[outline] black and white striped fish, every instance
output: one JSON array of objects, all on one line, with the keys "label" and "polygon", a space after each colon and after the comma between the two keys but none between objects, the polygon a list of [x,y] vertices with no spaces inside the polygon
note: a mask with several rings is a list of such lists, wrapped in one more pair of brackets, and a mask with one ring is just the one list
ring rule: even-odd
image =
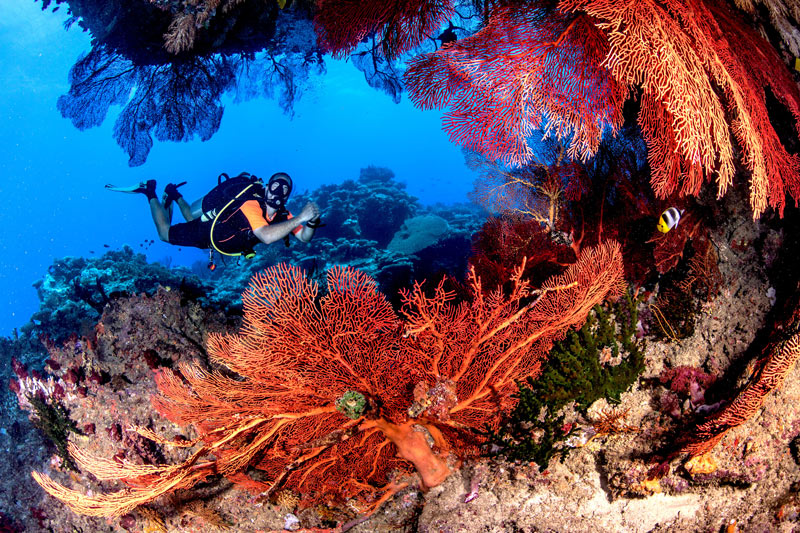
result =
[{"label": "black and white striped fish", "polygon": [[662,233],[666,233],[675,228],[678,224],[684,211],[685,210],[680,210],[674,207],[670,207],[663,212],[660,217],[657,226],[657,230]]}]

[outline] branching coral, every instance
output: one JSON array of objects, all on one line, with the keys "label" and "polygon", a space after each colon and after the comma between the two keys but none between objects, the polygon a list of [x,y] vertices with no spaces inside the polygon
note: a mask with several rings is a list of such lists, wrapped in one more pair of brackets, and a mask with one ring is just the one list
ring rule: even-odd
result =
[{"label": "branching coral", "polygon": [[480,172],[480,177],[476,181],[471,195],[472,199],[489,211],[504,216],[519,216],[532,219],[540,223],[548,233],[555,230],[567,187],[577,185],[581,181],[577,174],[581,171],[578,164],[566,158],[566,152],[562,144],[553,143],[547,147],[550,153],[547,161],[539,161],[546,158],[534,157],[529,165],[517,170],[506,170],[475,154],[466,161],[472,169]]},{"label": "branching coral", "polygon": [[[319,300],[317,285],[308,281],[299,269],[281,265],[255,277],[244,296],[245,322],[239,335],[209,337],[210,358],[240,375],[241,379],[195,365],[182,365],[180,373],[161,368],[156,376],[160,394],[152,400],[155,407],[176,424],[194,426],[199,434],[193,453],[180,464],[144,466],[92,457],[72,445],[71,452],[77,464],[102,480],[123,479],[130,488],[114,493],[89,496],[67,488],[36,472],[33,477],[49,492],[80,513],[92,515],[120,515],[163,494],[190,487],[213,474],[221,474],[251,489],[270,492],[281,486],[302,493],[310,503],[329,497],[361,497],[374,507],[405,483],[389,474],[415,469],[424,487],[439,485],[453,469],[449,459],[469,455],[478,443],[476,429],[498,424],[500,412],[512,406],[517,381],[537,374],[553,340],[583,322],[590,308],[621,289],[622,263],[618,245],[610,243],[585,251],[575,265],[534,291],[517,270],[510,296],[498,291],[484,296],[478,277],[470,277],[471,300],[456,304],[441,284],[429,295],[418,285],[406,294],[403,318],[398,317],[370,278],[355,270],[335,268],[328,272],[328,293]],[[335,405],[360,403],[353,391],[364,397],[364,406],[344,416]],[[244,474],[249,466],[261,471],[266,481],[257,481]],[[145,436],[165,442],[150,431],[140,430]]]}]

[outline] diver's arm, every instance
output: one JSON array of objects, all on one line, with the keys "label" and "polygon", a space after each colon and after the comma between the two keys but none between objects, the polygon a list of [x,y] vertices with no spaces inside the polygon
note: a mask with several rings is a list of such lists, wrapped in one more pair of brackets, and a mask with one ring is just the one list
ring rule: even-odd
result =
[{"label": "diver's arm", "polygon": [[302,225],[304,221],[299,217],[280,222],[280,223],[261,226],[253,231],[254,235],[262,242],[266,244],[270,244],[282,239],[294,231],[298,227]]},{"label": "diver's arm", "polygon": [[306,219],[300,232],[295,233],[295,237],[302,242],[307,243],[312,239],[316,231],[316,227],[310,227],[307,223],[312,221],[312,220],[318,223],[320,214],[319,207],[313,202],[308,202],[299,216],[310,215],[311,218]]},{"label": "diver's arm", "polygon": [[[304,207],[299,216],[276,224],[272,224],[263,226],[254,230],[254,234],[265,244],[269,244],[283,238],[300,226],[311,220],[319,217],[319,209],[315,203],[309,202]],[[310,230],[313,237],[313,229],[303,226],[303,229],[297,235],[300,240],[303,240],[299,234]]]},{"label": "diver's arm", "polygon": [[315,233],[316,227],[311,227],[304,225],[301,231],[295,234],[296,238],[302,242],[307,243],[312,239]]}]

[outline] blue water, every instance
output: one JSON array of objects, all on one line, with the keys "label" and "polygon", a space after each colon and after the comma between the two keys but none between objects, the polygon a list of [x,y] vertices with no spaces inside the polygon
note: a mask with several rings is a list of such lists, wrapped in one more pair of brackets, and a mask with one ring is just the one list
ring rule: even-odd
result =
[{"label": "blue water", "polygon": [[[143,242],[157,238],[144,197],[104,191],[104,184],[128,185],[147,179],[158,179],[160,187],[171,181],[189,181],[182,190],[187,199],[201,196],[213,185],[219,172],[238,173],[245,170],[263,177],[282,170],[291,174],[299,191],[358,177],[360,168],[370,165],[389,167],[423,203],[465,201],[475,175],[465,167],[460,149],[449,142],[441,127],[441,112],[416,110],[405,98],[398,106],[389,97],[367,86],[362,76],[352,65],[326,58],[327,71],[296,104],[294,119],[288,120],[274,100],[259,99],[240,104],[227,100],[220,130],[207,142],[163,143],[156,141],[144,166],[129,168],[128,157],[111,137],[115,116],[109,116],[100,127],[80,132],[56,110],[57,98],[68,91],[68,72],[76,59],[90,48],[90,37],[76,26],[64,31],[65,8],[56,13],[41,12],[41,4],[28,0],[4,0],[0,26],[0,62],[3,82],[0,86],[0,197],[3,201],[0,216],[0,335],[9,335],[26,322],[39,305],[32,283],[43,277],[53,259],[69,255],[90,257],[127,243],[139,252]],[[172,265],[189,265],[206,256],[202,250],[179,249],[159,241],[145,250],[150,262],[171,257]]]}]

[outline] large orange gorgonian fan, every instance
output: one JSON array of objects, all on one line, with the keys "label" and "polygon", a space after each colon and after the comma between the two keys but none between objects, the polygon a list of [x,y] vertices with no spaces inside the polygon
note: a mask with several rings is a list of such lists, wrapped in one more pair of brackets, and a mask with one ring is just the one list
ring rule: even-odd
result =
[{"label": "large orange gorgonian fan", "polygon": [[[156,376],[160,394],[152,400],[156,408],[174,423],[194,426],[199,438],[187,444],[196,448],[182,464],[138,465],[92,457],[71,444],[69,449],[78,465],[101,480],[121,479],[129,486],[122,491],[88,496],[34,472],[36,481],[79,514],[118,516],[162,495],[193,485],[213,474],[221,474],[250,489],[268,494],[280,486],[302,493],[307,503],[355,497],[375,507],[404,483],[396,475],[415,470],[424,488],[438,485],[448,476],[457,460],[475,453],[480,442],[477,430],[496,425],[505,410],[513,406],[517,380],[537,375],[554,339],[562,337],[569,328],[581,326],[592,306],[622,291],[622,262],[618,244],[608,243],[583,252],[578,262],[534,291],[520,275],[525,265],[516,270],[510,295],[498,290],[485,295],[474,272],[469,279],[471,299],[457,304],[441,284],[428,295],[419,284],[404,296],[404,317],[398,317],[370,278],[355,269],[333,268],[328,274],[328,293],[318,300],[317,286],[295,267],[280,265],[255,276],[244,296],[245,323],[239,335],[212,336],[207,344],[212,360],[241,375],[241,379],[195,365],[181,366],[180,373],[163,369]],[[259,482],[244,474],[248,467],[263,471]],[[167,444],[150,430],[136,429],[148,438]]]},{"label": "large orange gorgonian fan", "polygon": [[423,39],[428,38],[438,30],[454,13],[452,0],[320,0],[315,22],[320,47],[336,56],[343,56],[350,52],[366,37],[375,34],[385,57],[391,60],[419,45]]},{"label": "large orange gorgonian fan", "polygon": [[600,64],[608,52],[607,40],[586,15],[566,15],[558,12],[511,5],[495,10],[484,28],[475,34],[446,46],[434,53],[421,55],[410,61],[405,80],[411,100],[424,109],[449,107],[443,123],[451,139],[493,160],[520,167],[531,161],[533,152],[528,139],[536,128],[561,140],[571,136],[568,152],[571,157],[585,160],[596,152],[603,131],[607,126],[614,130],[621,125],[625,88],[615,81]]}]

